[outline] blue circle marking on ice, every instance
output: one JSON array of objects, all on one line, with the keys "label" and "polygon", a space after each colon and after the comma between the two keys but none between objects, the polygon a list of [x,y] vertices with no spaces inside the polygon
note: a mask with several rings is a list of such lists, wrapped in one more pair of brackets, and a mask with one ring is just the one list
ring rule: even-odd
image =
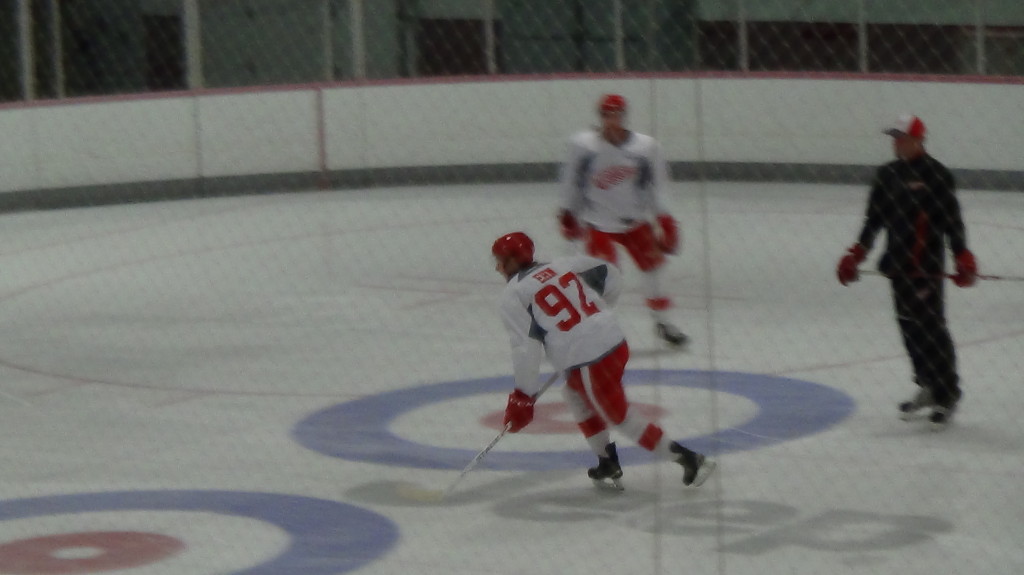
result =
[{"label": "blue circle marking on ice", "polygon": [[160,490],[156,491],[127,491],[61,495],[0,501],[0,521],[73,513],[123,511],[196,511],[246,517],[270,523],[287,532],[291,539],[290,544],[284,552],[269,561],[237,571],[232,575],[326,575],[344,573],[360,568],[387,552],[398,540],[398,528],[391,520],[363,508],[328,500],[283,494],[225,491]]},{"label": "blue circle marking on ice", "polygon": [[[476,455],[476,451],[426,445],[395,436],[389,429],[391,423],[403,413],[432,404],[478,394],[507,392],[514,386],[511,376],[439,383],[384,393],[336,405],[315,413],[298,423],[292,433],[300,444],[316,452],[348,460],[426,469],[461,469]],[[848,395],[830,387],[802,380],[748,373],[692,370],[632,370],[627,372],[627,386],[646,383],[709,390],[741,396],[754,402],[759,409],[753,417],[739,425],[696,437],[676,439],[688,447],[704,453],[715,454],[755,449],[824,431],[849,416],[855,409],[854,400]],[[591,463],[592,455],[583,449],[572,451],[515,452],[491,452],[479,467],[505,471],[538,471],[572,469]],[[624,462],[650,461],[650,455],[639,447],[624,446],[617,451]],[[445,417],[442,410],[438,410],[438,418]]]}]

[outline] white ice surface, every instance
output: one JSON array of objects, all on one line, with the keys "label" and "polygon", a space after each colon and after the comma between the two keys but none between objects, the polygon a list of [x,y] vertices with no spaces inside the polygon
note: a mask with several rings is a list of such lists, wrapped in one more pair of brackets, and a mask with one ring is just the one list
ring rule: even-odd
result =
[{"label": "white ice surface", "polygon": [[[519,228],[534,236],[541,259],[571,250],[556,233],[553,185],[448,186],[272,195],[7,214],[0,219],[0,482],[3,500],[122,490],[229,490],[301,495],[356,505],[388,517],[401,528],[398,543],[359,573],[481,575],[596,573],[722,575],[882,573],[1019,575],[1024,572],[1024,429],[1021,400],[1024,330],[1024,281],[984,281],[968,291],[948,286],[948,312],[966,397],[953,427],[938,435],[896,419],[895,404],[914,392],[884,279],[868,276],[848,288],[835,282],[834,263],[858,233],[867,189],[858,186],[675,183],[667,202],[683,226],[684,250],[666,271],[678,323],[694,339],[689,353],[659,353],[634,270],[626,263],[627,290],[619,309],[634,351],[630,369],[734,371],[807,380],[843,391],[857,402],[853,415],[824,432],[760,449],[723,454],[718,475],[700,490],[683,490],[673,465],[650,463],[626,468],[626,493],[612,497],[593,490],[583,470],[542,472],[474,471],[444,504],[411,503],[393,489],[398,480],[441,489],[459,473],[347,461],[306,450],[290,433],[309,414],[347,401],[419,385],[509,375],[507,342],[494,305],[502,283],[488,254],[491,240]],[[184,555],[118,574],[232,573],[266,560],[285,546],[281,531],[258,521],[198,513],[134,512],[82,514],[69,523],[48,517],[0,521],[0,543],[70,530],[146,530],[173,535],[189,545]],[[985,274],[1024,275],[1024,194],[961,191],[970,242]],[[497,392],[434,404],[399,417],[391,431],[419,443],[477,451],[495,434],[480,418],[505,406]],[[630,389],[635,400],[664,408],[666,429],[692,436],[735,425],[757,409],[745,399],[710,392],[645,385]],[[553,436],[506,436],[495,450],[585,450],[581,437],[572,433]]]}]

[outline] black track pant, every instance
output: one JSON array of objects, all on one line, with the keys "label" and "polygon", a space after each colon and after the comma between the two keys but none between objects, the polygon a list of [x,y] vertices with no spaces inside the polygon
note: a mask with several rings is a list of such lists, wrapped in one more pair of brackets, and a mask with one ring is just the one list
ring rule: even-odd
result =
[{"label": "black track pant", "polygon": [[917,384],[931,389],[936,403],[951,408],[961,397],[954,345],[947,326],[944,308],[943,280],[939,278],[919,278],[893,277],[891,283],[896,315],[906,349],[909,355]]}]

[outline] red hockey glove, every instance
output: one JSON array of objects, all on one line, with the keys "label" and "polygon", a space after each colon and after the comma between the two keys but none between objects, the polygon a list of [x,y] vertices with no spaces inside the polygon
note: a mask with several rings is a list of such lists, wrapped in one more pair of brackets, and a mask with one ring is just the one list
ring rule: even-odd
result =
[{"label": "red hockey glove", "polygon": [[680,245],[680,238],[678,226],[676,221],[670,214],[658,214],[657,218],[660,228],[660,233],[659,246],[663,253],[674,254],[678,251]]},{"label": "red hockey glove", "polygon": [[558,217],[561,232],[564,238],[570,240],[574,240],[582,237],[583,231],[578,221],[570,211],[566,210],[562,210],[558,213]]},{"label": "red hockey glove", "polygon": [[978,271],[976,261],[972,252],[968,249],[964,249],[956,255],[955,261],[957,273],[951,278],[956,285],[961,288],[973,286],[977,279]]},{"label": "red hockey glove", "polygon": [[535,399],[516,388],[509,396],[507,405],[504,417],[503,424],[507,426],[511,424],[509,431],[513,433],[517,432],[525,427],[532,421],[534,414],[534,407]]},{"label": "red hockey glove", "polygon": [[847,250],[847,254],[840,259],[836,271],[838,281],[844,286],[859,279],[858,265],[865,260],[867,254],[865,248],[858,243],[853,245]]}]

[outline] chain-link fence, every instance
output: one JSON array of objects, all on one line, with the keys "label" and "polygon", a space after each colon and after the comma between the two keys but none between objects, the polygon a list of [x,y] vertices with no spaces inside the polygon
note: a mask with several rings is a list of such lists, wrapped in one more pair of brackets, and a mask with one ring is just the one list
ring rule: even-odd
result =
[{"label": "chain-link fence", "polygon": [[[1024,432],[1015,405],[1020,360],[1024,194],[989,190],[1024,190],[1020,143],[1024,121],[1024,0],[0,0],[0,212],[5,212],[0,298],[6,329],[0,332],[0,400],[13,441],[5,442],[6,498],[114,485],[250,488],[357,501],[402,522],[403,547],[360,573],[578,573],[619,567],[645,574],[855,573],[1021,573],[1019,472]],[[655,137],[673,176],[662,195],[686,239],[658,276],[646,275],[621,251],[626,280],[621,317],[635,351],[628,373],[637,405],[670,409],[673,434],[701,438],[726,457],[716,479],[694,495],[682,492],[677,472],[629,463],[626,498],[589,498],[584,464],[566,460],[535,475],[529,465],[481,475],[449,506],[418,510],[370,482],[393,477],[446,485],[480,447],[482,414],[502,408],[506,391],[479,402],[461,391],[513,370],[495,299],[503,286],[488,251],[496,235],[521,228],[536,238],[542,259],[583,249],[558,235],[558,175],[569,138],[601,122],[595,105],[609,91],[626,97],[629,128]],[[960,205],[953,204],[944,167],[877,169],[894,158],[882,129],[899,112],[918,114],[928,126],[928,149],[955,173]],[[286,573],[285,559],[323,567],[304,540],[279,541],[285,560],[251,566],[274,551],[231,525],[209,539],[208,556],[248,563],[244,573]],[[27,539],[38,573],[92,548],[39,546],[35,537],[86,513],[45,502],[38,509],[60,516],[45,530],[0,514],[0,542],[10,563]],[[933,439],[895,420],[918,382],[930,390],[904,417],[953,408],[961,374],[965,400],[952,433]],[[352,443],[351,471],[321,457],[297,460],[283,443],[287,428],[323,429],[336,445]],[[671,316],[691,337],[689,353],[666,352],[654,338],[648,286],[661,284],[673,294]],[[902,265],[882,266],[882,231],[861,229],[876,173],[887,175],[879,193]],[[518,436],[509,450],[565,460],[555,449],[588,452],[575,431],[566,437]],[[313,513],[303,531],[329,547],[331,566],[350,559],[343,535]],[[355,403],[351,429],[308,412],[377,395],[408,415]],[[609,173],[647,173],[647,157],[612,154]],[[976,252],[981,285],[962,291],[943,276],[969,271]],[[39,209],[169,199],[202,200],[43,212]],[[161,572],[231,572],[193,558]],[[864,274],[858,286],[840,287],[836,262],[846,254],[847,283]],[[953,255],[941,243],[947,230],[958,238]],[[943,193],[922,203],[916,194],[927,187]],[[398,456],[392,437],[416,450]],[[898,298],[880,271],[897,278]],[[921,292],[927,303],[904,314]]]},{"label": "chain-link fence", "polygon": [[0,100],[23,100],[190,89],[447,75],[541,74],[719,70],[741,71],[1024,75],[1024,10],[1018,0],[984,0],[936,3],[928,0],[730,1],[666,0],[376,0],[89,0],[6,0],[0,4]]}]

